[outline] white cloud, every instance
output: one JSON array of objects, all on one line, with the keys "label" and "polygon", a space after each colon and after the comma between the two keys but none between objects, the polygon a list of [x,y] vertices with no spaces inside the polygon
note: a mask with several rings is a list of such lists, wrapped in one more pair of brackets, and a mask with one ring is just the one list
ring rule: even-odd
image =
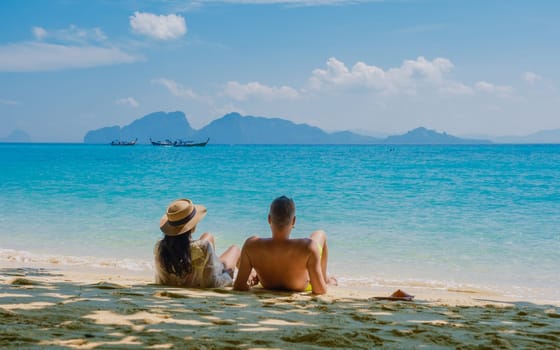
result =
[{"label": "white cloud", "polygon": [[475,88],[480,91],[491,93],[495,91],[495,86],[492,84],[484,81],[480,81],[475,84]]},{"label": "white cloud", "polygon": [[473,88],[470,87],[464,84],[463,83],[450,81],[446,85],[439,88],[439,91],[444,94],[457,95],[469,95],[473,94]]},{"label": "white cloud", "polygon": [[94,28],[88,29],[80,28],[74,25],[70,25],[68,28],[62,29],[47,30],[47,29],[40,27],[33,27],[32,31],[36,39],[40,41],[47,39],[62,43],[76,43],[85,44],[89,42],[104,42],[107,38],[103,31],[99,28]]},{"label": "white cloud", "polygon": [[[386,70],[373,65],[368,65],[363,62],[358,62],[350,69],[342,62],[333,57],[328,60],[325,69],[314,69],[309,80],[310,89],[316,91],[351,91],[362,90],[368,92],[377,92],[383,95],[398,94],[415,95],[421,91],[435,91],[447,95],[471,95],[475,92],[491,94],[501,97],[510,97],[514,91],[513,87],[505,85],[498,85],[483,81],[476,82],[472,87],[461,82],[453,80],[449,76],[454,67],[453,63],[447,58],[437,58],[430,61],[421,56],[414,60],[405,60],[400,67],[390,68]],[[528,79],[536,79],[531,74]]]},{"label": "white cloud", "polygon": [[116,104],[120,105],[129,106],[135,108],[139,106],[139,103],[132,97],[126,97],[128,98],[123,98],[116,100]]},{"label": "white cloud", "polygon": [[34,35],[37,40],[41,40],[45,38],[47,36],[47,32],[44,28],[40,27],[34,27],[32,30],[32,31]]},{"label": "white cloud", "polygon": [[20,103],[18,101],[5,99],[0,99],[0,104],[5,105],[19,105]]},{"label": "white cloud", "polygon": [[274,87],[276,86],[271,87],[261,84],[258,82],[251,82],[244,85],[234,81],[229,81],[224,88],[224,94],[238,101],[244,101],[250,98],[255,98],[267,100],[284,99],[295,99],[299,97],[298,91],[288,86]]},{"label": "white cloud", "polygon": [[522,74],[522,78],[523,80],[531,85],[533,85],[538,81],[542,79],[538,74],[531,72],[526,72]]},{"label": "white cloud", "polygon": [[500,97],[506,97],[510,96],[513,92],[514,90],[512,86],[497,85],[484,81],[480,81],[476,83],[475,84],[475,89],[478,91],[490,94],[494,94]]},{"label": "white cloud", "polygon": [[328,60],[326,69],[315,69],[309,81],[310,88],[317,90],[328,89],[334,90],[357,89],[373,90],[385,93],[396,93],[415,94],[418,88],[425,86],[434,86],[457,90],[457,83],[449,82],[445,77],[454,67],[450,60],[440,57],[428,62],[424,57],[419,57],[415,60],[406,60],[400,67],[384,70],[376,66],[370,66],[363,62],[358,62],[350,69],[342,62],[333,57]]},{"label": "white cloud", "polygon": [[[465,83],[452,78],[452,73],[455,65],[447,58],[437,58],[429,60],[421,56],[415,59],[403,61],[401,65],[384,69],[374,65],[369,65],[363,62],[358,62],[349,67],[343,62],[333,57],[327,60],[325,67],[312,70],[307,85],[300,87],[266,85],[257,81],[246,83],[231,81],[225,83],[221,92],[215,99],[197,95],[192,89],[184,87],[173,80],[163,78],[152,81],[167,88],[171,94],[179,97],[204,101],[217,110],[216,105],[227,106],[224,110],[234,107],[227,103],[267,101],[298,100],[298,103],[304,104],[313,100],[322,99],[326,102],[335,94],[342,99],[347,98],[367,99],[368,106],[378,103],[383,104],[387,101],[396,101],[387,95],[418,95],[424,98],[437,98],[455,96],[481,96],[487,94],[493,97],[508,98],[512,96],[515,91],[513,87],[505,85],[498,85],[482,80],[475,83]],[[420,101],[417,98],[410,101]],[[376,95],[384,98],[375,98]]]},{"label": "white cloud", "polygon": [[135,12],[133,16],[130,16],[130,25],[133,31],[139,34],[144,35],[159,40],[165,40],[176,39],[186,34],[187,28],[185,20],[182,16],[173,14],[167,15],[157,15],[150,13]]},{"label": "white cloud", "polygon": [[152,80],[153,84],[154,83],[162,85],[167,88],[172,95],[179,97],[191,99],[198,99],[199,97],[192,89],[186,88],[182,86],[173,80],[164,78]]},{"label": "white cloud", "polygon": [[[294,99],[299,97],[299,92],[293,88],[285,86],[279,87],[272,87],[266,86],[257,82],[253,82],[246,84],[231,81],[225,84],[222,94],[238,101],[244,101],[253,98],[265,100],[288,99]],[[198,94],[191,89],[185,87],[171,79],[162,78],[152,80],[152,83],[158,84],[164,86],[173,95],[178,97],[200,101],[210,105],[214,105],[213,99]]]},{"label": "white cloud", "polygon": [[139,58],[114,47],[101,47],[88,45],[84,46],[71,46],[34,42],[26,42],[22,43],[0,46],[0,72],[20,72],[43,71],[84,68],[134,62],[139,60]]}]

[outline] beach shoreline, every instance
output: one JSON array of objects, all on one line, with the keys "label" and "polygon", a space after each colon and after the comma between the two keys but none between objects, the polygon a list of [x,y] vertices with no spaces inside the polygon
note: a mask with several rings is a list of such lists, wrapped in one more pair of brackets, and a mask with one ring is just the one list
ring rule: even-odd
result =
[{"label": "beach shoreline", "polygon": [[153,284],[151,273],[111,268],[78,268],[70,266],[43,266],[19,262],[4,264],[0,274],[0,310],[1,316],[0,348],[25,348],[44,347],[88,349],[121,347],[132,348],[278,348],[370,348],[376,346],[387,348],[416,348],[426,346],[432,348],[520,348],[534,347],[555,349],[560,339],[560,305],[509,299],[499,295],[470,291],[424,289],[416,287],[405,291],[416,296],[412,302],[376,300],[374,296],[388,296],[392,291],[387,286],[372,290],[343,287],[331,287],[325,296],[315,296],[309,293],[272,292],[256,289],[248,293],[234,292],[231,288],[204,290],[166,287]]},{"label": "beach shoreline", "polygon": [[[530,297],[520,297],[512,296],[507,289],[502,293],[495,290],[473,285],[459,286],[443,282],[437,283],[421,283],[417,281],[401,280],[396,279],[375,284],[370,281],[365,282],[338,275],[334,275],[339,281],[339,286],[330,288],[328,293],[343,297],[350,296],[360,298],[371,298],[377,296],[387,296],[397,289],[405,290],[417,298],[426,302],[465,306],[478,305],[483,305],[487,302],[504,303],[526,302],[538,305],[550,305],[560,307],[560,300],[554,299],[547,299],[534,296]],[[143,261],[139,264],[136,260],[133,268],[123,266],[120,260],[109,260],[103,259],[101,264],[88,264],[90,257],[81,258],[77,257],[65,257],[77,261],[73,263],[32,258],[17,259],[11,257],[7,259],[0,259],[1,266],[5,269],[46,270],[63,275],[68,279],[80,283],[93,283],[97,281],[107,281],[127,285],[154,284],[155,274],[151,263]]]}]

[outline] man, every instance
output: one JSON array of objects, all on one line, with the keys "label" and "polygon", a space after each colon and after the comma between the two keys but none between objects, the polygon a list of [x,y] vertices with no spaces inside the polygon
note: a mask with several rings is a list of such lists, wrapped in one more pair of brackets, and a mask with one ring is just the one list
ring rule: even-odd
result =
[{"label": "man", "polygon": [[[254,236],[247,239],[242,249],[238,274],[233,287],[236,290],[247,291],[253,285],[259,282],[266,289],[273,289],[297,291],[311,291],[315,294],[324,294],[327,290],[327,284],[336,284],[336,279],[327,279],[327,267],[328,251],[326,233],[321,230],[316,231],[311,234],[310,238],[294,239],[289,238],[296,221],[294,200],[283,196],[274,200],[271,205],[268,220],[272,234],[272,238],[261,238]],[[253,268],[256,273],[256,277],[252,272]]]}]

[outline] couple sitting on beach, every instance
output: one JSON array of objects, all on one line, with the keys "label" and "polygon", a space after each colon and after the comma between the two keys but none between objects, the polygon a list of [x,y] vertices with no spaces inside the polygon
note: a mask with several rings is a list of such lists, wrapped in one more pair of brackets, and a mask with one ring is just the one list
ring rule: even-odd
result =
[{"label": "couple sitting on beach", "polygon": [[[336,280],[327,276],[327,267],[328,251],[326,233],[320,230],[313,232],[309,238],[297,239],[289,239],[290,234],[295,223],[295,205],[292,199],[282,196],[272,201],[268,218],[273,238],[250,237],[246,240],[241,251],[235,244],[229,247],[219,258],[214,249],[214,236],[205,232],[197,241],[192,238],[197,224],[206,214],[206,208],[201,205],[196,205],[186,198],[172,202],[160,222],[160,228],[165,237],[155,245],[156,283],[167,285],[203,288],[213,288],[233,285],[234,290],[246,291],[259,283],[266,289],[300,291],[310,291],[315,294],[326,294],[328,284],[336,284]],[[237,277],[233,280],[236,266],[238,270]]]}]

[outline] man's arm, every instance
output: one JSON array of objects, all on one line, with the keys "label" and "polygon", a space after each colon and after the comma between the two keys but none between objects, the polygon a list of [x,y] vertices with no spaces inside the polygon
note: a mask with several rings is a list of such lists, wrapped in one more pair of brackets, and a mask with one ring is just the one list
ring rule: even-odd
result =
[{"label": "man's arm", "polygon": [[321,254],[317,245],[314,241],[311,241],[309,247],[311,253],[307,263],[307,267],[313,294],[325,294],[327,291],[327,285],[324,278],[321,266]]},{"label": "man's arm", "polygon": [[248,281],[250,275],[253,267],[249,258],[248,253],[250,249],[251,242],[259,238],[253,236],[247,239],[244,244],[242,248],[239,267],[237,276],[233,286],[233,290],[244,291],[248,291],[250,288]]}]

